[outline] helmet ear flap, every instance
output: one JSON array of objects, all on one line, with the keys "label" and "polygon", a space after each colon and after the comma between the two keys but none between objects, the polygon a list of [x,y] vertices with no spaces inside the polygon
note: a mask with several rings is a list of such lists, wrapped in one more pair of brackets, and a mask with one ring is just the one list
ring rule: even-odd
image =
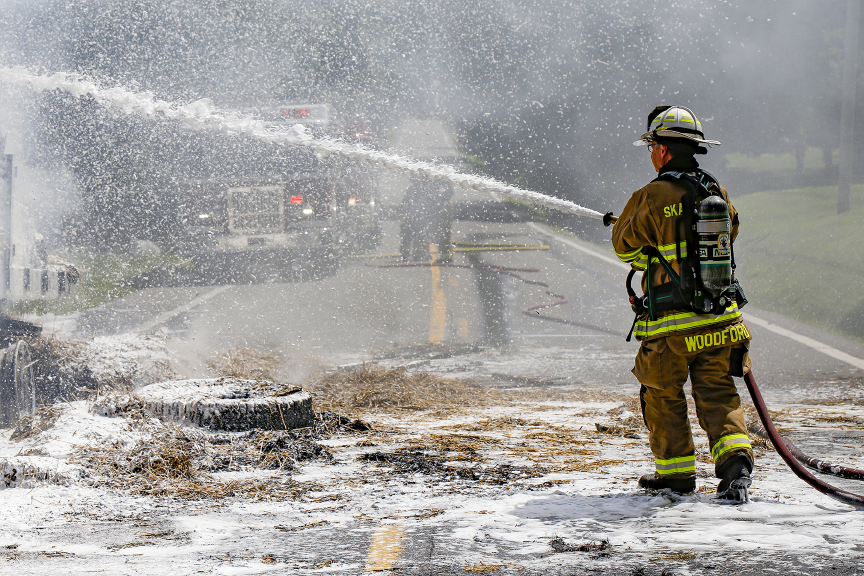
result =
[{"label": "helmet ear flap", "polygon": [[650,132],[651,128],[651,124],[656,117],[672,107],[671,105],[664,105],[656,107],[649,113],[646,126],[646,131]]}]

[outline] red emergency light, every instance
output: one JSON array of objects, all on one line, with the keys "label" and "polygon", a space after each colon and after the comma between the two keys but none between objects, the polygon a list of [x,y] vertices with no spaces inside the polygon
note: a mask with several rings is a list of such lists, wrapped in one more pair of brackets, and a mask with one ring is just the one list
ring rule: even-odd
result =
[{"label": "red emergency light", "polygon": [[310,113],[309,109],[299,108],[291,108],[287,109],[282,109],[281,112],[284,115],[291,118],[303,118],[307,117]]},{"label": "red emergency light", "polygon": [[298,205],[303,203],[303,196],[299,195],[297,196],[292,196],[289,202],[293,205]]}]

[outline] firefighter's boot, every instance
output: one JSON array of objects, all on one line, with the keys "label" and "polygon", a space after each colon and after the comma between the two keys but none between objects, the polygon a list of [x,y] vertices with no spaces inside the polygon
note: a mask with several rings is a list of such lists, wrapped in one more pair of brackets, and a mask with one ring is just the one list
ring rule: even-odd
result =
[{"label": "firefighter's boot", "polygon": [[684,494],[694,492],[696,488],[696,481],[695,477],[687,478],[666,478],[652,474],[646,474],[639,479],[638,484],[640,487],[653,490],[661,490],[667,488],[674,492]]},{"label": "firefighter's boot", "polygon": [[734,455],[721,465],[717,470],[717,477],[722,478],[717,488],[718,499],[727,500],[739,503],[744,503],[749,502],[748,490],[752,482],[750,476],[753,467],[753,463],[748,455],[743,453]]}]

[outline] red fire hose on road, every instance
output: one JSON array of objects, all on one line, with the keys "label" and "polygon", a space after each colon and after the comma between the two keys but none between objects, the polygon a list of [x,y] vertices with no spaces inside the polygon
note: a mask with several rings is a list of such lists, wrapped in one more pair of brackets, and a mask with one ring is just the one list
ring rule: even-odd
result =
[{"label": "red fire hose on road", "polygon": [[518,272],[540,272],[539,268],[523,268],[499,266],[490,264],[455,264],[447,262],[417,262],[415,263],[378,264],[366,264],[366,266],[378,268],[421,267],[447,267],[468,269],[481,268],[488,268],[499,274],[509,275],[525,283],[540,286],[546,289],[546,293],[559,300],[530,306],[522,310],[522,313],[533,318],[538,318],[563,324],[577,326],[613,335],[624,336],[623,332],[605,327],[579,321],[541,314],[538,310],[544,308],[567,304],[570,300],[564,295],[553,291],[548,283],[542,281],[525,278]]},{"label": "red fire hose on road", "polygon": [[798,477],[820,492],[834,499],[850,505],[859,510],[864,510],[864,496],[856,494],[834,487],[815,477],[798,461],[801,460],[818,469],[823,470],[819,465],[839,469],[846,475],[835,472],[830,472],[847,478],[864,479],[864,471],[830,465],[801,453],[790,441],[784,439],[776,429],[771,419],[766,405],[751,370],[744,379],[769,439],[780,456]]}]

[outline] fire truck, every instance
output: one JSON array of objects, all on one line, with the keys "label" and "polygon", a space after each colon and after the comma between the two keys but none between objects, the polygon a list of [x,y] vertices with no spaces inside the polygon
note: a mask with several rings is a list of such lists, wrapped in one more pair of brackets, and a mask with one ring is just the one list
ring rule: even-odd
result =
[{"label": "fire truck", "polygon": [[[334,274],[346,255],[376,247],[381,235],[378,211],[375,203],[374,182],[369,169],[336,157],[320,158],[308,150],[298,148],[290,151],[287,159],[275,165],[270,163],[262,175],[251,176],[247,174],[186,182],[180,196],[181,221],[186,232],[184,252],[193,261],[196,276],[212,282],[242,283],[281,280],[315,279]],[[330,109],[324,105],[283,106],[262,114],[276,123],[302,123],[319,132],[327,131],[330,123]]]}]

